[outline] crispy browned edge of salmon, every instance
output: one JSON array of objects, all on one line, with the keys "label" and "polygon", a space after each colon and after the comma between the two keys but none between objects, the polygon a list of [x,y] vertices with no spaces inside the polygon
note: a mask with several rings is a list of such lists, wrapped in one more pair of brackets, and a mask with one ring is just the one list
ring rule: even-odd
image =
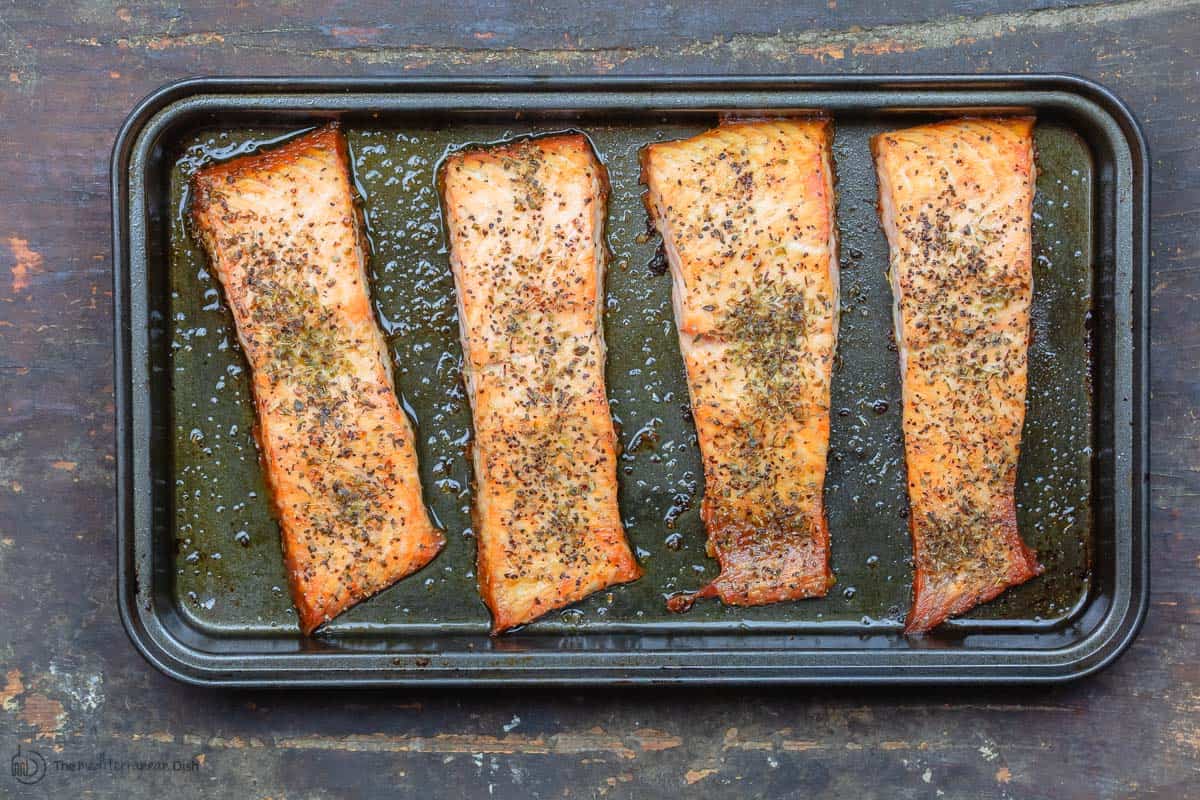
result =
[{"label": "crispy browned edge of salmon", "polygon": [[[1014,504],[1009,504],[1000,525],[1000,531],[1005,540],[1010,552],[1014,555],[1004,583],[990,585],[974,592],[969,591],[963,592],[939,605],[932,605],[937,598],[931,599],[929,593],[924,591],[927,578],[925,570],[918,568],[914,569],[913,600],[906,618],[904,631],[905,635],[920,635],[926,633],[951,617],[962,614],[981,604],[994,599],[1004,592],[1041,574],[1045,569],[1037,560],[1036,552],[1025,544],[1018,531]],[[909,513],[910,540],[914,534],[913,514]]]},{"label": "crispy browned edge of salmon", "polygon": [[[722,129],[742,127],[766,122],[801,121],[821,123],[826,146],[832,149],[835,122],[831,115],[819,109],[795,109],[781,114],[755,113],[740,114],[731,112],[718,115],[718,125],[686,139],[670,140],[650,143],[639,148],[638,157],[640,171],[639,183],[647,187],[641,194],[642,204],[647,214],[649,227],[654,229],[656,216],[648,187],[647,172],[650,151],[657,145],[669,144],[714,133]],[[803,590],[795,595],[761,603],[740,602],[721,598],[723,604],[750,606],[821,597],[826,596],[837,582],[831,567],[831,540],[824,497],[822,496],[819,518],[818,537],[824,552],[824,589]],[[680,592],[667,599],[667,606],[670,611],[680,613],[690,610],[696,600],[720,596],[717,585],[720,576],[694,592]],[[836,165],[831,155],[828,160],[833,195],[829,198],[836,212],[839,197]],[[710,538],[710,518],[717,514],[702,498],[701,507],[706,539]],[[836,249],[831,258],[834,270],[838,268]],[[833,236],[839,236],[835,226]],[[836,323],[835,319],[835,353],[836,349]]]},{"label": "crispy browned edge of salmon", "polygon": [[[1045,567],[1037,561],[1037,553],[1024,542],[1016,524],[1015,503],[1007,506],[1000,530],[1010,549],[1018,557],[1013,560],[1005,583],[993,585],[975,593],[961,593],[956,600],[931,609],[925,608],[921,600],[929,595],[923,591],[927,577],[923,569],[915,567],[910,609],[906,618],[904,631],[905,635],[923,635],[953,616],[957,616],[981,604],[994,599],[1002,593],[1043,573]],[[999,117],[963,116],[912,127],[926,128],[950,128],[969,121],[1023,121],[1029,123],[1031,132],[1037,117],[1025,114]],[[887,136],[906,129],[879,133],[871,137],[869,144],[873,162],[878,170],[880,142]],[[876,209],[878,218],[882,221],[882,186],[877,183]],[[915,544],[915,529],[914,514],[908,513],[910,540]],[[1009,478],[1010,484],[1015,487],[1016,469]]]},{"label": "crispy browned edge of salmon", "polygon": [[[351,202],[355,212],[354,228],[363,252],[370,252],[364,229],[362,208],[353,195],[356,190],[352,175],[348,147],[338,122],[333,121],[268,150],[239,156],[229,160],[209,165],[197,171],[191,180],[192,200],[189,217],[193,232],[204,244],[204,249],[211,260],[210,232],[199,217],[210,207],[209,189],[213,183],[236,178],[247,173],[267,172],[297,160],[302,153],[315,148],[333,149],[346,173],[352,194]],[[348,593],[346,602],[333,613],[319,611],[292,577],[299,570],[290,547],[282,547],[289,588],[302,633],[308,636],[326,622],[391,585],[383,586],[372,592],[355,591]],[[260,469],[267,489],[269,512],[280,526],[281,538],[293,539],[296,534],[283,528],[281,521],[283,517],[272,475],[265,462],[258,399],[254,390],[254,380],[249,380],[248,385],[256,411],[252,428]],[[445,534],[434,526],[433,547],[425,564],[432,560],[444,549]],[[225,286],[218,280],[221,293],[225,292]]]},{"label": "crispy browned edge of salmon", "polygon": [[[437,168],[436,184],[442,220],[443,234],[449,249],[449,217],[445,203],[445,173],[452,161],[471,156],[496,157],[527,143],[552,144],[560,142],[585,148],[591,156],[600,182],[599,200],[604,210],[600,235],[606,261],[603,275],[607,276],[607,261],[612,257],[607,235],[607,210],[611,188],[607,166],[599,156],[590,138],[585,133],[575,130],[517,136],[495,143],[473,144],[446,154]],[[561,602],[548,606],[539,616],[526,620],[510,620],[498,613],[492,601],[493,592],[490,566],[482,559],[477,547],[476,560],[476,577],[477,589],[492,617],[490,635],[495,637],[528,624],[557,609],[565,607],[585,598]],[[638,562],[622,525],[622,532],[628,557],[617,578],[608,587],[636,581],[644,575],[644,569]],[[472,502],[470,512],[473,529],[480,533],[481,527],[477,504]],[[603,283],[597,287],[600,316],[604,313],[603,299],[604,287]],[[472,468],[470,482],[473,496],[477,496],[478,477]],[[472,422],[472,440],[468,442],[467,459],[473,463],[474,431]],[[621,443],[613,421],[615,454],[620,455]]]}]

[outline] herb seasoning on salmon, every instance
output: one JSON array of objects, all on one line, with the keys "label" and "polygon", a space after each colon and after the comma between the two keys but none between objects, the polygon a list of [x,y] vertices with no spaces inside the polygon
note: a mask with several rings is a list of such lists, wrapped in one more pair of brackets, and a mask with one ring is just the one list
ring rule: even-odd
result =
[{"label": "herb seasoning on salmon", "polygon": [[1032,288],[1031,217],[1035,178],[1032,117],[953,120],[880,135],[871,140],[878,175],[880,216],[888,239],[903,397],[903,424],[915,565],[914,598],[905,628],[908,633],[921,633],[1039,574],[1043,570],[1016,530],[1015,483],[1024,417]]},{"label": "herb seasoning on salmon", "polygon": [[831,157],[832,122],[824,119],[777,119],[726,123],[693,139],[649,145],[641,153],[647,208],[662,237],[673,280],[674,310],[704,467],[705,483],[702,512],[708,535],[708,552],[720,561],[721,575],[697,593],[672,597],[669,607],[685,611],[696,597],[718,596],[725,604],[754,605],[825,595],[834,582],[829,566],[829,539],[823,497],[829,434],[829,402],[838,320],[838,278],[834,182]]},{"label": "herb seasoning on salmon", "polygon": [[606,173],[584,135],[562,134],[461,151],[446,158],[440,176],[464,351],[464,371],[475,424],[472,451],[476,486],[473,510],[478,540],[478,580],[481,593],[492,613],[494,634],[528,622],[608,586],[637,579],[642,574],[627,543],[617,504],[616,439],[604,385],[605,351],[601,319],[607,251],[603,237],[607,188]]},{"label": "herb seasoning on salmon", "polygon": [[335,123],[260,154],[244,156],[200,170],[193,179],[192,220],[229,301],[241,345],[251,369],[260,454],[280,528],[287,572],[302,631],[307,634],[351,606],[426,565],[445,543],[422,502],[413,430],[396,397],[388,349],[371,309],[366,272],[367,249],[354,199],[346,143]]}]

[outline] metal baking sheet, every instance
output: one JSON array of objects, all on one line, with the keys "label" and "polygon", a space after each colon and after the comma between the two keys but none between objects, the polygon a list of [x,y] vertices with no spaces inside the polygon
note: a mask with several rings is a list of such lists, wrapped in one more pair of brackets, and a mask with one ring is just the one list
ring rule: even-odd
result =
[{"label": "metal baking sheet", "polygon": [[[1096,85],[1066,77],[863,77],[848,78],[552,80],[309,80],[199,79],[163,88],[133,112],[116,145],[113,164],[118,370],[120,596],[127,629],[142,652],[169,674],[194,682],[245,685],[451,683],[598,683],[1061,680],[1088,673],[1113,659],[1135,634],[1146,604],[1144,369],[1145,152],[1135,123],[1117,100]],[[665,611],[665,595],[705,584],[715,573],[697,512],[703,481],[665,277],[639,195],[637,150],[650,141],[688,136],[712,126],[722,112],[824,109],[835,118],[843,302],[826,497],[837,586],[823,599],[744,609],[704,601],[682,617]],[[607,285],[608,388],[624,449],[620,465],[622,516],[647,574],[499,639],[488,638],[488,615],[474,587],[474,542],[470,526],[469,411],[462,388],[452,281],[444,247],[435,181],[437,161],[456,146],[563,129],[584,131],[609,169],[612,186],[607,232],[612,254]],[[247,376],[218,284],[186,227],[187,179],[202,164],[271,145],[332,117],[344,122],[371,242],[372,295],[395,357],[397,387],[416,421],[426,499],[448,533],[448,547],[429,567],[343,615],[310,639],[299,635],[254,446]],[[920,640],[900,634],[911,591],[911,560],[886,245],[875,211],[876,183],[866,143],[872,134],[950,114],[1036,112],[1035,288],[1028,409],[1018,486],[1018,522],[1047,573]]]}]

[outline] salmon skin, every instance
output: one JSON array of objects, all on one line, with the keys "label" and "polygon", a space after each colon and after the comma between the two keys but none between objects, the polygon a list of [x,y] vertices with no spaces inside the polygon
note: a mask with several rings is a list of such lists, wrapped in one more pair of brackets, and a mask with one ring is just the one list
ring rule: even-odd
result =
[{"label": "salmon skin", "polygon": [[878,174],[880,216],[888,239],[903,398],[903,425],[915,566],[913,603],[906,622],[906,633],[923,633],[1043,571],[1016,530],[1015,484],[1025,409],[1030,304],[1032,295],[1031,218],[1035,179],[1032,117],[953,120],[875,136],[871,144]]},{"label": "salmon skin", "polygon": [[344,610],[426,565],[445,543],[423,504],[413,430],[396,397],[388,349],[370,306],[366,271],[367,249],[354,199],[346,143],[335,123],[260,154],[244,156],[199,170],[192,182],[192,224],[225,291],[251,372],[261,459],[280,529],[288,577],[302,632],[309,633]]},{"label": "salmon skin", "polygon": [[755,605],[825,595],[834,583],[829,564],[829,537],[823,499],[829,432],[830,387],[838,323],[838,274],[834,181],[831,157],[832,122],[825,119],[779,119],[728,123],[688,140],[653,144],[642,151],[642,180],[647,186],[646,205],[662,239],[673,279],[674,310],[704,468],[705,488],[701,513],[708,532],[708,554],[720,560],[720,576],[699,591],[670,598],[671,610],[685,611],[697,597],[719,596],[726,605]]},{"label": "salmon skin", "polygon": [[476,486],[473,510],[478,542],[478,579],[481,595],[492,612],[494,634],[518,626],[610,586],[640,578],[641,572],[626,541],[617,503],[616,438],[604,384],[605,351],[601,315],[607,252],[603,236],[607,190],[607,174],[583,134],[562,134],[461,151],[447,157],[439,174],[464,351],[464,374],[473,414],[472,456]]}]

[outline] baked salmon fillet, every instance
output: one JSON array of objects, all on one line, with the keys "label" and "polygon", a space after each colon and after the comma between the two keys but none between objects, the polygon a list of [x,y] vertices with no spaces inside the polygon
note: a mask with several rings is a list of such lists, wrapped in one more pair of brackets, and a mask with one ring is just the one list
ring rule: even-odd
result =
[{"label": "baked salmon fillet", "polygon": [[412,428],[396,397],[388,348],[371,309],[366,272],[367,249],[354,199],[346,143],[336,125],[329,125],[261,154],[244,156],[199,170],[192,182],[192,224],[225,291],[251,375],[261,459],[281,532],[286,568],[302,632],[308,634],[349,607],[426,565],[445,543],[423,504]]},{"label": "baked salmon fillet", "polygon": [[646,205],[662,237],[673,280],[674,311],[704,468],[705,488],[701,509],[708,536],[708,553],[719,560],[720,576],[696,593],[670,599],[671,610],[687,610],[696,597],[718,596],[727,605],[754,605],[825,595],[834,581],[829,565],[829,537],[823,499],[829,432],[830,387],[838,323],[838,275],[834,181],[831,157],[832,122],[824,119],[776,119],[729,123],[690,139],[649,145],[642,152],[642,180],[647,185]]},{"label": "baked salmon fillet", "polygon": [[572,134],[529,139],[454,153],[445,160],[440,177],[464,352],[464,375],[473,414],[474,521],[477,533],[479,589],[492,614],[494,634],[525,623],[606,587],[636,579],[642,574],[626,541],[617,501],[616,438],[605,389],[605,348],[601,319],[607,251],[604,236],[607,176],[585,136]]},{"label": "baked salmon fillet", "polygon": [[878,174],[880,216],[888,239],[903,401],[903,425],[915,566],[913,603],[906,622],[907,633],[921,633],[1041,573],[1041,567],[1016,530],[1015,483],[1024,417],[1032,288],[1031,220],[1035,175],[1032,117],[952,120],[875,136],[871,144]]}]

